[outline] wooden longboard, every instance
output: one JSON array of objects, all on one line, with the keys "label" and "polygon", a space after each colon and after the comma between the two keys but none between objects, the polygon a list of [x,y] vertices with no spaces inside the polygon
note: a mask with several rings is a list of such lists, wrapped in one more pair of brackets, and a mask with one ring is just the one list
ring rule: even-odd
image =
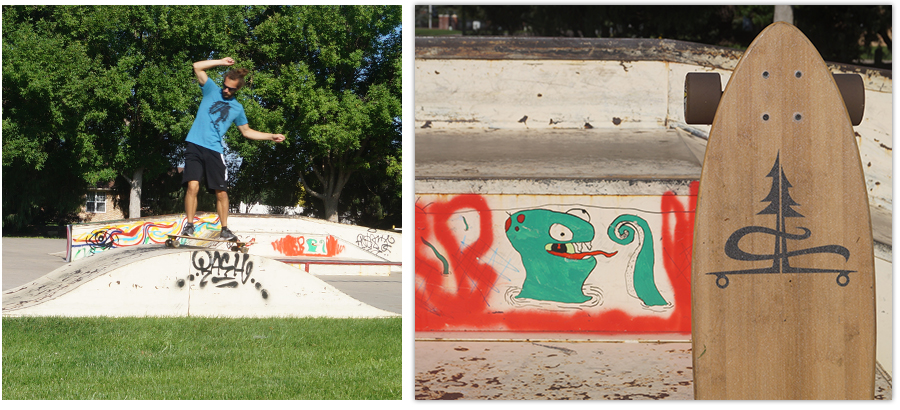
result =
[{"label": "wooden longboard", "polygon": [[255,239],[248,242],[233,240],[226,240],[209,237],[186,236],[180,235],[167,235],[168,239],[164,243],[168,247],[178,248],[183,242],[194,241],[201,246],[212,242],[214,246],[223,244],[232,251],[239,251],[246,254],[249,250],[249,247],[255,243]]},{"label": "wooden longboard", "polygon": [[875,340],[875,306],[873,240],[862,167],[851,122],[839,90],[818,51],[800,31],[787,23],[775,23],[762,31],[742,56],[719,102],[712,125],[702,170],[695,223],[692,270],[692,330],[694,387],[696,399],[872,399],[874,395]]}]

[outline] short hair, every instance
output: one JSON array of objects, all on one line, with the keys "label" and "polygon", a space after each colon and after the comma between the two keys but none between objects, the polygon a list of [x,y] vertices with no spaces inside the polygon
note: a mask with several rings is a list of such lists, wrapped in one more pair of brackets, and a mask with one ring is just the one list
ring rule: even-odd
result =
[{"label": "short hair", "polygon": [[241,68],[226,72],[225,79],[235,80],[238,81],[237,88],[242,88],[244,85],[244,78],[249,72],[249,70],[245,68]]}]

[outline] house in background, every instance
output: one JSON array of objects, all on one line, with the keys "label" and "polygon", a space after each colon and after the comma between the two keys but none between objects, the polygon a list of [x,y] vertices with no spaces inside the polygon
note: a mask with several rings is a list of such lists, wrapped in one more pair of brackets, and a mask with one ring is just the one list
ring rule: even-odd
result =
[{"label": "house in background", "polygon": [[115,206],[114,199],[116,194],[113,188],[115,183],[111,180],[109,183],[98,187],[89,189],[86,194],[84,203],[81,211],[78,216],[81,222],[95,222],[125,219],[125,215],[122,209]]}]

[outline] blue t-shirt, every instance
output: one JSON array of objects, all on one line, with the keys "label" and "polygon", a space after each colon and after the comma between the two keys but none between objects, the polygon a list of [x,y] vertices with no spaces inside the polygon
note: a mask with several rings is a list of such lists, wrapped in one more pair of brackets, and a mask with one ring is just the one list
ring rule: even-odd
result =
[{"label": "blue t-shirt", "polygon": [[209,78],[201,87],[203,95],[196,117],[185,140],[220,153],[224,152],[224,142],[223,137],[233,121],[237,127],[248,123],[243,106],[235,98],[223,99],[221,88]]}]

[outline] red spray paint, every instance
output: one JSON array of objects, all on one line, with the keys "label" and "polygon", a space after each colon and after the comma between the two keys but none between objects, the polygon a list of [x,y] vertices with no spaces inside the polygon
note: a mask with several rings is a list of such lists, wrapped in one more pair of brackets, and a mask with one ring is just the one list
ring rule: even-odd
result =
[{"label": "red spray paint", "polygon": [[[552,311],[525,309],[500,311],[488,305],[492,295],[501,291],[496,288],[499,273],[488,263],[493,246],[493,216],[485,198],[479,195],[460,195],[426,204],[416,203],[415,327],[417,331],[448,331],[453,330],[490,331],[589,332],[637,333],[654,332],[690,332],[690,269],[694,214],[699,183],[693,182],[690,187],[690,197],[686,207],[671,191],[661,197],[662,225],[662,249],[664,270],[674,289],[674,305],[672,313],[666,318],[655,316],[635,316],[617,309],[594,312],[588,310]],[[450,219],[462,211],[478,214],[480,236],[465,248],[451,233]]]}]

